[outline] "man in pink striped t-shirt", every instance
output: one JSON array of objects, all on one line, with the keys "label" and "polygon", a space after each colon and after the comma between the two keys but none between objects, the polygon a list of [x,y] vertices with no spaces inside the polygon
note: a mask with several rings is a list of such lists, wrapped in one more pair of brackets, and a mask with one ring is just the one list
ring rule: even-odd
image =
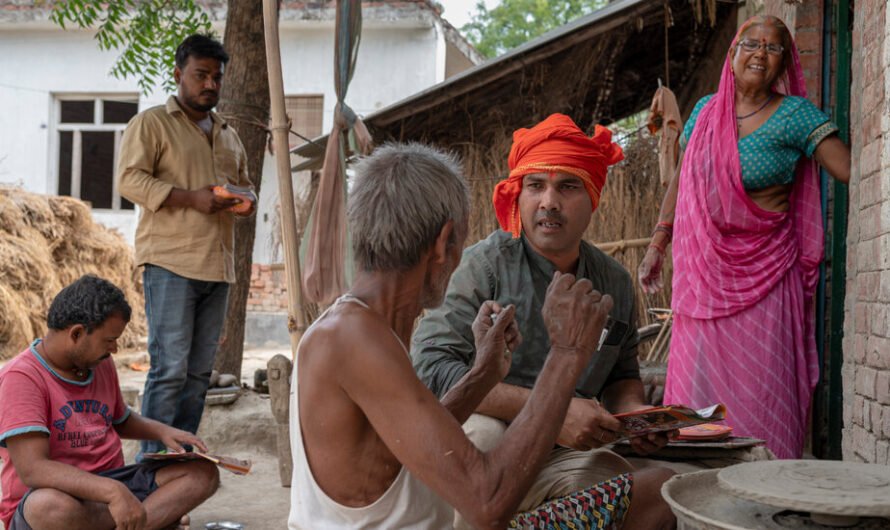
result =
[{"label": "man in pink striped t-shirt", "polygon": [[130,412],[123,400],[111,355],[117,351],[117,340],[130,320],[131,310],[120,289],[96,276],[84,276],[61,291],[52,303],[47,316],[48,331],[44,338],[38,339],[0,370],[0,456],[2,460],[0,516],[7,530],[76,529],[144,529],[167,528],[184,520],[183,515],[214,494],[218,484],[218,470],[210,462],[148,463],[125,466],[120,438],[158,440],[175,451],[182,451],[182,444],[192,444],[206,451],[203,441],[193,435]]}]

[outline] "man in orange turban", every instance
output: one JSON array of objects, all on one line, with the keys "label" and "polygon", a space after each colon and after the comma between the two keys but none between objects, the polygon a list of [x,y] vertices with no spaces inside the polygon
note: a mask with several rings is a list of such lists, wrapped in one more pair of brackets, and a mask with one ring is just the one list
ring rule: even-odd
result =
[{"label": "man in orange turban", "polygon": [[[519,508],[525,510],[578,489],[633,470],[628,462],[605,447],[620,437],[621,423],[612,414],[648,408],[639,374],[633,286],[630,274],[617,262],[582,239],[600,199],[608,168],[624,158],[620,147],[611,141],[611,131],[596,125],[593,137],[586,136],[569,117],[556,113],[534,127],[516,130],[509,158],[510,176],[495,187],[493,203],[501,228],[464,251],[461,262],[451,278],[443,305],[426,313],[415,331],[411,355],[419,377],[441,398],[469,372],[475,354],[474,319],[485,300],[496,300],[495,313],[512,304],[523,342],[513,350],[511,368],[504,381],[495,386],[463,426],[469,437],[483,451],[495,446],[527,400],[552,344],[542,314],[545,296],[556,271],[586,279],[597,296],[608,293],[614,302],[610,316],[615,322],[587,368],[578,378],[576,391],[550,459]],[[659,493],[661,485],[672,473],[662,470],[633,471],[633,499],[628,516],[635,529],[670,527],[674,517]],[[665,434],[633,439],[632,447],[641,455],[655,451],[667,443]],[[458,515],[456,528],[468,528]]]},{"label": "man in orange turban", "polygon": [[611,141],[611,130],[595,124],[594,136],[588,138],[568,116],[561,114],[553,114],[531,129],[522,128],[513,133],[513,144],[508,160],[510,176],[495,187],[493,200],[496,216],[502,228],[518,237],[522,226],[520,212],[517,206],[525,175],[541,173],[554,176],[558,173],[575,176],[581,181],[590,199],[592,211],[597,208],[606,179],[608,167],[624,159],[622,148]]}]

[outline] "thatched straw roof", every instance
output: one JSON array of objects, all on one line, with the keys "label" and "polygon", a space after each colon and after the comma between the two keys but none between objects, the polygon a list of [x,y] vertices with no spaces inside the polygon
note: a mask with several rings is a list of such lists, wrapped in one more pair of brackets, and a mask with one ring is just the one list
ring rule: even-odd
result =
[{"label": "thatched straw roof", "polygon": [[[734,1],[707,2],[714,11],[716,23],[712,26],[699,8],[705,0],[668,0],[669,16],[673,23],[667,31],[669,70],[665,69],[665,3],[661,0],[618,0],[593,13],[364,118],[377,144],[389,140],[427,142],[460,154],[473,193],[468,245],[482,238],[497,227],[490,202],[494,184],[507,173],[507,158],[514,129],[532,126],[553,112],[565,113],[590,132],[596,123],[607,125],[647,109],[660,80],[667,82],[677,95],[681,110],[688,114],[697,99],[716,88],[725,54],[737,26],[736,6]],[[647,238],[655,224],[662,195],[653,140],[640,136],[626,144],[627,160],[612,170],[601,203],[585,236],[588,240],[601,243]],[[320,169],[326,136],[298,148],[293,152],[306,160],[293,169]],[[670,289],[652,298],[637,291],[639,320],[646,321],[645,307],[669,307]],[[634,275],[646,247],[625,249],[614,256]],[[666,286],[670,285],[670,266],[665,272]]]},{"label": "thatched straw roof", "polygon": [[[377,142],[388,139],[424,141],[451,148],[471,143],[491,146],[498,143],[504,133],[536,123],[553,112],[568,113],[582,128],[591,129],[593,123],[608,124],[634,114],[647,107],[660,79],[666,81],[668,73],[682,108],[687,108],[713,84],[736,25],[736,7],[733,2],[717,3],[716,26],[697,19],[694,5],[687,0],[669,0],[672,25],[668,31],[669,70],[665,70],[665,12],[663,2],[658,0],[620,0],[562,27],[558,28],[503,55],[480,64],[430,88],[367,116],[365,121]],[[294,153],[308,160],[293,169],[317,169],[321,166],[325,136],[299,147]]]}]

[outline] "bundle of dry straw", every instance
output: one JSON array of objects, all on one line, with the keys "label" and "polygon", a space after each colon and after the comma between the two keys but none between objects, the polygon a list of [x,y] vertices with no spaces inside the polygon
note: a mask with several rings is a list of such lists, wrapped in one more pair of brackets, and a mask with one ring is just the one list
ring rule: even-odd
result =
[{"label": "bundle of dry straw", "polygon": [[119,343],[123,348],[136,347],[146,333],[142,288],[140,278],[135,272],[133,251],[119,234],[93,221],[89,207],[81,201],[68,197],[38,195],[13,187],[0,187],[0,359],[8,359],[27,347],[30,341],[46,332],[45,316],[50,303],[60,289],[85,274],[91,273],[107,279],[123,290],[133,310],[133,316]]},{"label": "bundle of dry straw", "polygon": [[[660,182],[657,146],[657,139],[645,132],[638,132],[627,138],[624,147],[625,160],[611,168],[599,207],[593,216],[584,238],[596,244],[615,242],[626,242],[630,240],[649,238],[658,220],[658,216],[665,189]],[[671,298],[672,263],[669,245],[662,275],[665,287],[661,292],[654,295],[644,295],[637,279],[637,269],[645,254],[648,246],[648,242],[637,246],[629,246],[610,254],[629,271],[633,279],[636,293],[638,325],[642,326],[654,321],[646,312],[649,308],[669,308]]]}]

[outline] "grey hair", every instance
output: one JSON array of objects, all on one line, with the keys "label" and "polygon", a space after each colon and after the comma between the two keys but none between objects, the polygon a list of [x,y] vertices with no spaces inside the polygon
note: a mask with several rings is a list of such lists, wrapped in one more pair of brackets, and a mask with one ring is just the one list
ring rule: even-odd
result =
[{"label": "grey hair", "polygon": [[[355,260],[360,270],[368,271],[407,270],[419,263],[422,254],[433,245],[443,226],[450,220],[454,222],[456,230],[465,230],[469,212],[469,191],[457,159],[454,155],[417,143],[386,143],[355,165],[355,176],[348,199],[347,214]],[[453,231],[450,244],[456,243]]]}]

